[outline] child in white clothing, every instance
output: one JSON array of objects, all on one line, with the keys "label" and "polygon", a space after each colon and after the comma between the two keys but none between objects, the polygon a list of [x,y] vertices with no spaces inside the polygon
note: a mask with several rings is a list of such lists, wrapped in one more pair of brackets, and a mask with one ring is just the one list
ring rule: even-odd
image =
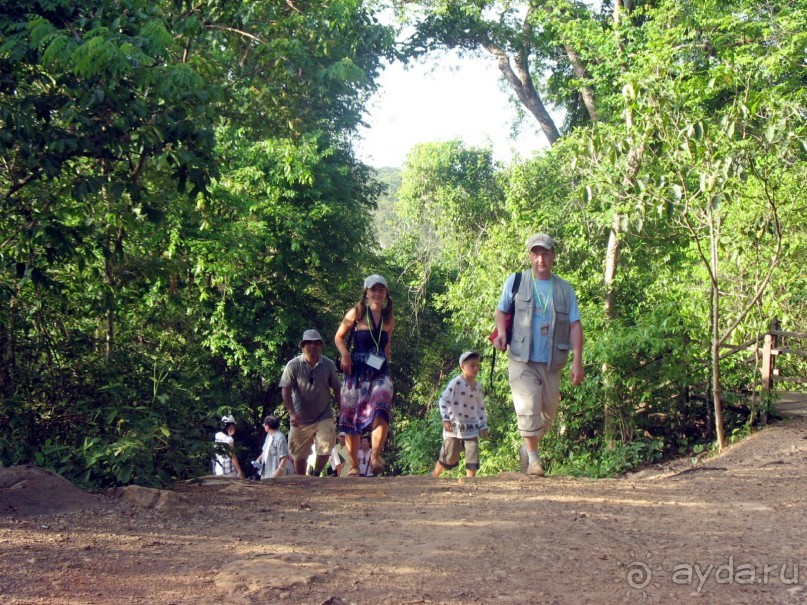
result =
[{"label": "child in white clothing", "polygon": [[443,442],[439,457],[432,474],[436,478],[445,470],[456,467],[461,451],[465,450],[466,476],[474,478],[479,468],[479,451],[478,442],[480,434],[484,439],[488,436],[487,418],[483,398],[482,385],[475,380],[480,370],[481,356],[477,351],[466,351],[459,357],[461,374],[450,381],[440,398],[439,405],[443,426]]},{"label": "child in white clothing", "polygon": [[222,430],[216,433],[214,441],[216,448],[213,458],[213,469],[214,475],[232,477],[245,478],[234,449],[234,435],[236,431],[236,422],[232,415],[222,417],[221,422]]}]

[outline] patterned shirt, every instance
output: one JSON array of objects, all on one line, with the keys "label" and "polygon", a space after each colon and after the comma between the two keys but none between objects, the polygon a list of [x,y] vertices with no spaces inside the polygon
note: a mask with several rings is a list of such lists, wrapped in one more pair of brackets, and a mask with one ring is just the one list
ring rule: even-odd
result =
[{"label": "patterned shirt", "polygon": [[284,457],[288,457],[289,453],[287,445],[287,440],[284,434],[278,430],[273,433],[268,433],[263,446],[261,458],[262,467],[261,472],[261,479],[273,478],[280,464],[280,460]]},{"label": "patterned shirt", "polygon": [[487,418],[484,406],[482,386],[477,380],[472,387],[463,378],[461,374],[450,381],[441,396],[439,402],[439,406],[442,420],[452,422],[453,431],[443,431],[443,437],[454,437],[465,439],[477,437],[480,431],[487,428]]}]

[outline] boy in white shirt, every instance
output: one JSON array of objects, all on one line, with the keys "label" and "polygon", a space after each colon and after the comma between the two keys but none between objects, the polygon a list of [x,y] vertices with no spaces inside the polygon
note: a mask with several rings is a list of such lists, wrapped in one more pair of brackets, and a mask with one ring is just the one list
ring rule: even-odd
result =
[{"label": "boy in white shirt", "polygon": [[488,436],[487,418],[483,398],[482,385],[475,380],[480,370],[481,356],[477,351],[466,351],[459,358],[461,374],[450,381],[440,397],[439,405],[443,426],[443,442],[438,460],[431,476],[438,477],[444,470],[456,467],[461,451],[465,450],[466,476],[475,477],[479,467],[479,451],[478,442],[480,434],[484,439]]}]

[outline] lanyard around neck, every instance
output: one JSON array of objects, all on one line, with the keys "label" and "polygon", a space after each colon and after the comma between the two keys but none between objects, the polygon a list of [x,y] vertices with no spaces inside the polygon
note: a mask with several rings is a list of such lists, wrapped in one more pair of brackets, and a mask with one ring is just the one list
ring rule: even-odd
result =
[{"label": "lanyard around neck", "polygon": [[554,276],[551,276],[549,282],[549,289],[546,297],[541,297],[538,289],[534,274],[532,274],[533,285],[537,303],[536,306],[537,308],[542,309],[542,313],[545,314],[548,307],[549,302],[553,296],[553,284]]},{"label": "lanyard around neck", "polygon": [[378,327],[378,338],[373,334],[373,330],[375,326],[375,322],[370,309],[369,304],[366,308],[367,316],[367,323],[371,338],[376,348],[376,353],[380,353],[380,345],[382,337],[383,325],[383,314],[381,320],[381,321]]}]

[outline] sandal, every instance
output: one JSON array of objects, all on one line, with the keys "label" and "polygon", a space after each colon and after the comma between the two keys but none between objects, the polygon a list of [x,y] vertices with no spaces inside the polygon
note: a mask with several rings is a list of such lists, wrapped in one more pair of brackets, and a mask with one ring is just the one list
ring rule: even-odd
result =
[{"label": "sandal", "polygon": [[346,476],[347,477],[356,477],[360,476],[359,469],[355,467],[352,467],[348,472]]},{"label": "sandal", "polygon": [[374,463],[371,460],[370,469],[374,476],[382,474],[385,470],[385,462],[383,458],[379,457]]}]

